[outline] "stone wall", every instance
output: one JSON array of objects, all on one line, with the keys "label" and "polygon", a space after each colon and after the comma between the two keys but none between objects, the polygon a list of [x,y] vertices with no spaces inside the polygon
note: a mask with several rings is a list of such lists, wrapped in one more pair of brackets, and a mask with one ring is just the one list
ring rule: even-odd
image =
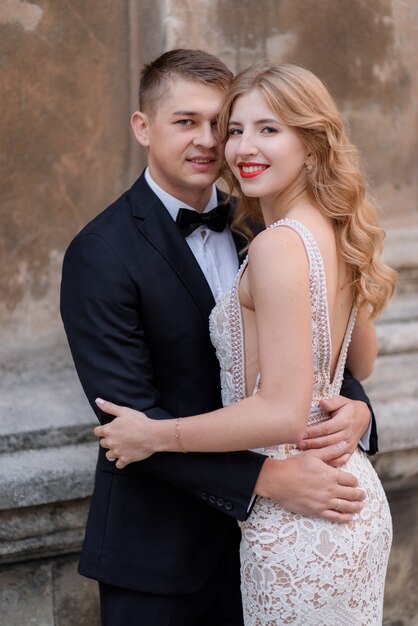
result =
[{"label": "stone wall", "polygon": [[130,135],[129,116],[136,107],[139,68],[165,50],[179,46],[203,48],[220,56],[235,71],[267,56],[274,62],[296,61],[312,69],[329,85],[351,125],[353,138],[360,147],[389,231],[386,256],[402,275],[398,295],[378,325],[381,350],[375,372],[367,385],[378,416],[382,452],[375,462],[389,495],[394,519],[394,545],[389,568],[385,610],[385,626],[418,626],[417,573],[418,469],[418,194],[417,141],[418,76],[416,72],[418,13],[413,0],[259,0],[256,6],[247,0],[94,0],[83,2],[5,0],[0,4],[1,122],[0,287],[0,622],[6,626],[94,626],[99,623],[96,584],[76,576],[76,565],[92,483],[96,452],[91,433],[94,417],[80,391],[57,314],[61,258],[71,238],[92,217],[135,180],[144,159]]}]

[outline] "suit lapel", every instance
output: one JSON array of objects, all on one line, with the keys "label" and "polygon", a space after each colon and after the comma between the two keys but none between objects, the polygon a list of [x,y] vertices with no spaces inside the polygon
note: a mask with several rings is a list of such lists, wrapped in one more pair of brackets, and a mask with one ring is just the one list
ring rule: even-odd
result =
[{"label": "suit lapel", "polygon": [[202,271],[187,243],[164,206],[147,184],[143,174],[133,186],[130,191],[132,206],[132,212],[135,219],[135,225],[152,246],[161,254],[186,287],[206,321],[215,303],[212,292]]}]

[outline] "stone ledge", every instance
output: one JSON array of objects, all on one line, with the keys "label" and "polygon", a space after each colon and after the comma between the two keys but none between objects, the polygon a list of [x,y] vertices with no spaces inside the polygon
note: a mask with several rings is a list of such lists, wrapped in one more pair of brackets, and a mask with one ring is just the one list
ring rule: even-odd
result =
[{"label": "stone ledge", "polygon": [[93,433],[93,429],[98,423],[86,420],[86,424],[82,425],[71,425],[55,428],[23,431],[9,434],[0,434],[0,454],[7,454],[14,453],[18,451],[39,449],[51,447],[60,447],[70,445],[88,443],[94,442],[96,439]]},{"label": "stone ledge", "polygon": [[415,490],[418,486],[418,448],[405,449],[401,451],[390,451],[382,452],[372,458],[372,462],[387,492],[395,492],[409,490]]},{"label": "stone ledge", "polygon": [[0,511],[0,564],[67,553],[77,552],[81,549],[90,498],[83,499],[66,502],[58,502],[6,511]]},{"label": "stone ledge", "polygon": [[0,564],[19,562],[34,559],[50,557],[54,557],[58,555],[78,553],[81,549],[84,536],[85,527],[59,532],[48,535],[42,533],[37,536],[33,536],[23,540],[10,540],[5,544],[0,546]]},{"label": "stone ledge", "polygon": [[[63,446],[57,448],[45,448],[37,450],[26,450],[0,455],[0,474],[2,478],[0,485],[0,510],[7,510],[87,497],[91,492],[98,449],[97,442]],[[379,421],[380,447],[382,452],[397,452],[414,448],[418,449],[418,433],[415,426],[418,414],[418,383],[415,376],[410,377],[416,388],[416,397],[412,397],[410,388],[408,396],[401,401],[391,393],[389,402],[374,401],[374,396],[378,397],[382,395],[380,385],[385,383],[379,378],[379,386],[371,391],[370,395]],[[391,362],[396,357],[384,357]]]},{"label": "stone ledge", "polygon": [[[67,467],[68,475],[65,479],[65,484],[72,483],[71,489],[56,490],[56,474],[47,489],[37,493],[37,497],[32,499],[32,505],[19,506],[21,498],[15,507],[8,510],[0,510],[0,565],[61,554],[79,552],[82,543],[94,473],[94,450],[89,446],[83,446],[81,452],[87,462],[83,468],[79,468],[78,482],[74,483],[72,470]],[[418,447],[407,449],[383,452],[371,459],[388,493],[413,490],[418,486]],[[37,503],[41,495],[57,499],[44,503]],[[8,498],[6,504],[13,505],[10,493]],[[74,500],[68,500],[72,490]],[[43,456],[46,450],[36,452]],[[77,497],[80,492],[85,495]],[[28,486],[24,483],[23,490]],[[60,474],[64,475],[61,467]]]},{"label": "stone ledge", "polygon": [[5,510],[38,505],[47,503],[78,499],[91,495],[98,448],[97,442],[78,445],[70,445],[57,448],[49,448],[38,450],[26,450],[9,454],[0,455],[0,510]]},{"label": "stone ledge", "polygon": [[97,582],[77,575],[78,555],[70,555],[46,559],[29,560],[24,563],[6,564],[0,567],[0,602],[1,612],[0,623],[5,626],[100,626],[100,612]]},{"label": "stone ledge", "polygon": [[392,228],[387,231],[387,238],[384,245],[384,261],[397,270],[405,268],[418,268],[418,227],[409,227],[407,228]]},{"label": "stone ledge", "polygon": [[396,295],[388,307],[384,311],[381,318],[377,321],[376,326],[379,344],[379,355],[394,354],[402,354],[414,352],[418,352],[418,295],[415,289],[415,293],[401,293]]},{"label": "stone ledge", "polygon": [[382,355],[377,360],[374,372],[364,385],[374,404],[383,406],[394,403],[400,406],[405,402],[418,400],[418,353],[404,354]]},{"label": "stone ledge", "polygon": [[0,454],[11,453],[16,451],[56,447],[90,442],[94,440],[93,429],[97,422],[94,414],[83,393],[72,362],[68,347],[63,342],[50,345],[37,345],[23,354],[19,351],[9,354],[2,354],[0,369]]},{"label": "stone ledge", "polygon": [[[393,322],[382,324],[377,324],[376,329],[378,337],[379,347],[379,354],[404,354],[410,352],[418,352],[418,320],[407,321],[405,320],[401,322]],[[417,304],[418,307],[418,299]]]},{"label": "stone ledge", "polygon": [[397,289],[397,294],[417,294],[418,276],[418,228],[415,226],[407,228],[393,229],[388,231],[384,249],[384,259],[390,266],[397,270],[399,279]]},{"label": "stone ledge", "polygon": [[418,292],[413,293],[396,294],[388,307],[383,312],[381,318],[377,321],[378,325],[394,322],[414,320],[418,320]]}]

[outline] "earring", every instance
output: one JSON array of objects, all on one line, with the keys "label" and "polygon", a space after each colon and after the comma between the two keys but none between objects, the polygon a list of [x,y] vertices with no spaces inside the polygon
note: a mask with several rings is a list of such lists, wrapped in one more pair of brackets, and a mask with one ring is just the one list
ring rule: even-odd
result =
[{"label": "earring", "polygon": [[312,163],[308,162],[310,163],[305,163],[306,168],[308,173],[311,173],[313,168]]}]

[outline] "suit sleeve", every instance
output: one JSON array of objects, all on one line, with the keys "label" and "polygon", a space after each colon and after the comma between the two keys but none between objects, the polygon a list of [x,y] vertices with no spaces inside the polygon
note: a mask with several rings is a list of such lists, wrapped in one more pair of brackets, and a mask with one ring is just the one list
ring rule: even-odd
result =
[{"label": "suit sleeve", "polygon": [[[103,396],[110,401],[143,411],[154,419],[165,419],[173,417],[160,406],[159,392],[154,385],[152,362],[140,314],[140,293],[125,267],[107,241],[97,234],[84,234],[78,236],[69,247],[64,259],[61,290],[61,314],[77,372],[85,393],[100,422],[108,421],[112,417],[101,412],[94,402],[96,397]],[[218,506],[217,501],[225,501],[224,512],[238,519],[246,519],[257,476],[266,457],[249,451],[217,454],[201,454],[161,453],[119,471],[104,457],[104,450],[100,448],[99,468],[139,476],[145,472],[187,491],[212,506]]]},{"label": "suit sleeve", "polygon": [[378,438],[376,420],[370,401],[364,390],[363,386],[351,374],[347,369],[345,369],[343,382],[341,390],[341,395],[342,395],[353,400],[357,400],[365,402],[369,407],[371,415],[370,431],[369,444],[369,448],[364,450],[370,455],[375,455],[378,451]]}]

